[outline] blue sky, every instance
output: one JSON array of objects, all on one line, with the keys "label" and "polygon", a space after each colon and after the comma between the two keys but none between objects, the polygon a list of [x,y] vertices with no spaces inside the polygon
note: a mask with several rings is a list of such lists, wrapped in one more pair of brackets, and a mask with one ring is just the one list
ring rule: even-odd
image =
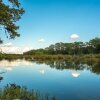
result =
[{"label": "blue sky", "polygon": [[[21,20],[17,23],[20,27],[19,31],[18,31],[21,35],[20,37],[15,39],[16,40],[9,40],[5,39],[5,42],[11,42],[15,45],[20,46],[26,45],[24,46],[31,46],[35,48],[45,47],[48,46],[53,43],[60,42],[71,42],[70,37],[71,34],[77,34],[81,37],[77,40],[80,41],[87,41],[95,37],[100,37],[100,0],[20,0],[20,1],[26,12],[23,16]],[[41,42],[41,40],[39,43],[39,39],[44,41]]]}]

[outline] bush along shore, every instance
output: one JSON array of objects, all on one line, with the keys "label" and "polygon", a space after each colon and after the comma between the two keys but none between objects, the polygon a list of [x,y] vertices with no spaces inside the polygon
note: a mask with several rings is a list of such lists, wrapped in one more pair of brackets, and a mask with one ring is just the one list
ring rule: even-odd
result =
[{"label": "bush along shore", "polygon": [[18,85],[14,84],[7,84],[7,86],[6,86],[2,89],[0,89],[0,100],[56,100],[56,97],[54,96],[49,96],[45,94],[41,94],[40,92],[32,90],[28,90],[26,87],[22,87]]},{"label": "bush along shore", "polygon": [[62,54],[56,55],[39,55],[41,54],[33,55],[25,55],[27,54],[23,55],[11,54],[0,54],[0,60],[4,60],[2,59],[9,60],[23,59],[30,60],[61,60],[76,61],[100,61],[100,54],[93,54],[79,55],[60,55]]}]

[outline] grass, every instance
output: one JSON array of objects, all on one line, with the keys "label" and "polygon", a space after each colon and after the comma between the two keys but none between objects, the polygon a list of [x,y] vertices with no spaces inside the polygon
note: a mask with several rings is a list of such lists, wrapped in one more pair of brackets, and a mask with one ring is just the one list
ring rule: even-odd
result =
[{"label": "grass", "polygon": [[86,61],[84,62],[88,61],[86,62],[90,61],[94,61],[92,62],[99,61],[100,59],[100,54],[94,54],[80,55],[22,55],[18,54],[20,55],[16,54],[0,54],[0,60],[4,59],[9,60],[23,59],[30,60],[60,60],[75,61]]},{"label": "grass", "polygon": [[25,87],[22,87],[18,85],[14,84],[10,84],[6,86],[2,89],[0,89],[0,100],[56,100],[55,96],[51,97],[49,97],[49,96],[44,94],[44,95],[39,92],[33,90],[29,90]]}]

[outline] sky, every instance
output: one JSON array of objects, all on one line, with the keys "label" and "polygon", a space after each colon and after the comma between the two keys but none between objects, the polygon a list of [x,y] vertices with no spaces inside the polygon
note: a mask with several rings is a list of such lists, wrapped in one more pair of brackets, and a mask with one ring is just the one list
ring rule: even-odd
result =
[{"label": "sky", "polygon": [[52,44],[59,42],[71,42],[70,36],[73,34],[78,34],[79,36],[80,37],[76,40],[79,41],[88,41],[93,38],[98,37],[100,37],[100,0],[19,0],[25,10],[25,14],[24,14],[19,22],[16,24],[20,26],[20,29],[18,31],[21,35],[20,37],[15,39],[16,40],[11,40],[7,39],[3,36],[1,37],[4,37],[4,42],[7,43],[9,42],[16,46],[25,46],[32,47],[35,49],[40,48],[44,48]]}]

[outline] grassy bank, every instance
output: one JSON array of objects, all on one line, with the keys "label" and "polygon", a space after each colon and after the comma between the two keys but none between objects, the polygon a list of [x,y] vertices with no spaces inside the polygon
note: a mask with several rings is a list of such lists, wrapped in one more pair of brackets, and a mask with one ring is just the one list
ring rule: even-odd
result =
[{"label": "grassy bank", "polygon": [[100,59],[100,54],[94,54],[80,55],[22,55],[18,54],[20,55],[14,54],[1,54],[0,56],[0,60],[4,59],[9,60],[21,59],[32,60],[62,60],[75,61],[99,61]]},{"label": "grassy bank", "polygon": [[2,89],[0,89],[0,100],[56,100],[55,96],[51,97],[53,96],[49,96],[45,94],[40,94],[42,93],[33,90],[29,90],[25,87],[22,87],[18,85],[14,84],[10,84],[6,86]]},{"label": "grassy bank", "polygon": [[[61,60],[74,61],[93,61],[91,62],[99,61],[100,59],[100,54],[95,54],[91,55],[93,54],[90,54],[86,55],[23,55],[22,59],[23,58],[25,58],[27,60]],[[20,56],[20,58],[21,58],[21,57]]]}]

